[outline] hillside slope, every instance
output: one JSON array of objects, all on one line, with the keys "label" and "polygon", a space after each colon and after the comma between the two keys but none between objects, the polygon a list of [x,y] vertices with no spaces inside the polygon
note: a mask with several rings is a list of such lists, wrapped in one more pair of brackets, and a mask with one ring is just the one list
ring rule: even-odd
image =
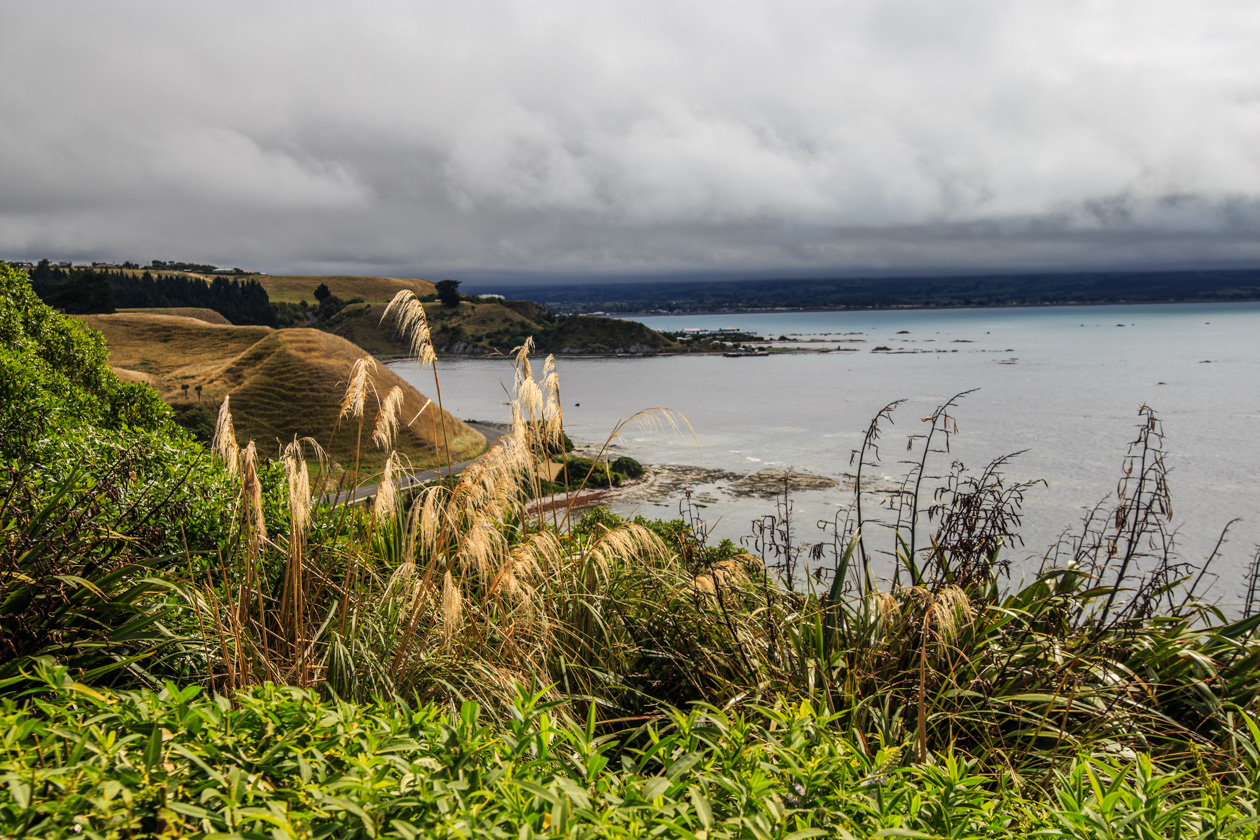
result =
[{"label": "hillside slope", "polygon": [[326,276],[292,275],[251,275],[251,279],[257,280],[267,292],[272,302],[296,303],[304,300],[313,304],[316,300],[314,294],[316,288],[323,284],[327,286],[331,294],[344,300],[359,298],[366,302],[384,303],[390,301],[400,290],[409,290],[421,297],[432,295],[436,291],[433,284],[422,280],[363,276],[330,275]]},{"label": "hillside slope", "polygon": [[142,309],[123,309],[118,312],[130,314],[144,314],[167,315],[192,318],[212,324],[223,325],[230,325],[231,323],[226,317],[212,309],[196,307],[157,307]]},{"label": "hillside slope", "polygon": [[[127,379],[153,384],[165,400],[171,402],[182,395],[181,385],[205,385],[208,371],[222,363],[224,359],[235,357],[272,332],[270,327],[213,324],[199,318],[141,312],[124,312],[115,314],[79,316],[82,321],[105,337],[111,366]],[[203,399],[215,396],[206,392]],[[137,373],[150,378],[137,377]]]},{"label": "hillside slope", "polygon": [[[183,423],[206,437],[218,405],[229,394],[237,435],[241,443],[254,439],[264,454],[273,455],[296,436],[310,436],[329,449],[329,455],[346,467],[354,464],[358,425],[337,427],[340,405],[355,362],[365,351],[343,339],[318,330],[215,325],[193,318],[143,313],[83,316],[82,321],[104,335],[114,370],[123,380],[152,386],[175,411]],[[402,423],[397,448],[418,467],[446,462],[447,446],[453,462],[477,455],[484,447],[484,438],[448,414],[440,416],[435,404],[426,409],[427,398],[382,365],[374,375],[366,402],[364,442],[368,439],[380,401],[395,384],[403,389]],[[365,465],[376,469],[383,461],[383,452],[366,452]]]},{"label": "hillside slope", "polygon": [[[352,465],[358,445],[359,422],[349,417],[339,423],[340,406],[355,362],[364,355],[361,349],[341,338],[315,329],[277,330],[207,375],[206,390],[215,395],[228,394],[239,435],[252,437],[265,452],[293,440],[294,436],[311,436],[324,445],[331,457],[348,467]],[[397,448],[417,466],[445,462],[448,451],[452,462],[475,456],[484,449],[484,437],[458,420],[440,411],[426,397],[386,367],[378,364],[370,379],[364,413],[363,443],[367,443],[380,403],[394,385],[403,389]],[[367,457],[368,463],[376,464],[380,457]]]},{"label": "hillside slope", "polygon": [[[554,318],[540,305],[526,301],[482,301],[465,300],[457,307],[447,307],[435,302],[424,304],[435,348],[440,352],[462,355],[479,355],[508,352],[532,337],[538,352],[562,354],[647,354],[677,350],[678,346],[664,336],[637,322],[592,316]],[[380,321],[385,307],[364,303],[351,305],[321,327],[381,356],[405,355],[408,349],[396,334],[391,320]]]}]

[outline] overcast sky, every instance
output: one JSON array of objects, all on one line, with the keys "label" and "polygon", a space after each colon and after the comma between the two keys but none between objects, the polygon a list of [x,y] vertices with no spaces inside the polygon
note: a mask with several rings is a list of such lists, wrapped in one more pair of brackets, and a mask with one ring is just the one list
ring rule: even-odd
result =
[{"label": "overcast sky", "polygon": [[429,277],[657,275],[699,272],[738,276],[870,274],[888,272],[1260,265],[1260,4],[1253,0],[763,0],[628,2],[343,2],[4,0],[0,7],[0,259],[187,259],[277,272],[366,273]]}]

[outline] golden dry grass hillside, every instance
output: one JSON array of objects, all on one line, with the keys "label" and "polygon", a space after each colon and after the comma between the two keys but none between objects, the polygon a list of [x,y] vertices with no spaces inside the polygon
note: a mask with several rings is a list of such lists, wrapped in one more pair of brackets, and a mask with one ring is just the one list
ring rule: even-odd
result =
[{"label": "golden dry grass hillside", "polygon": [[[339,419],[342,401],[355,362],[364,355],[362,349],[336,336],[312,329],[277,330],[222,366],[208,378],[205,390],[220,399],[222,394],[228,394],[239,438],[253,437],[261,451],[276,454],[281,446],[300,436],[313,436],[342,466],[351,467],[361,443],[366,448],[380,404],[395,385],[403,391],[397,447],[417,467],[443,463],[460,461],[479,454],[486,445],[483,437],[460,421],[440,411],[427,398],[383,365],[376,365],[369,378],[361,442],[358,421],[351,418]],[[374,451],[365,463],[374,468],[383,460],[384,453]]]},{"label": "golden dry grass hillside", "polygon": [[344,300],[359,298],[368,303],[388,303],[399,291],[409,290],[421,297],[435,293],[434,285],[423,280],[360,276],[251,275],[249,279],[257,280],[263,287],[273,302],[297,303],[304,300],[310,303],[315,303],[314,291],[321,284],[326,284],[332,294]]},{"label": "golden dry grass hillside", "polygon": [[[441,352],[459,354],[477,354],[498,351],[506,352],[540,332],[541,317],[530,318],[501,303],[483,303],[464,301],[457,307],[447,307],[435,302],[425,303],[426,318],[432,331],[434,346]],[[402,356],[408,354],[408,345],[398,334],[392,318],[382,322],[383,306],[366,303],[349,305],[323,328],[352,342],[381,357]],[[516,337],[515,345],[504,340],[499,347],[491,347],[490,338]]]},{"label": "golden dry grass hillside", "polygon": [[231,322],[221,314],[211,309],[195,307],[169,307],[165,308],[123,309],[118,312],[128,314],[144,314],[167,315],[192,318],[211,324],[222,325],[229,325]]},{"label": "golden dry grass hillside", "polygon": [[[193,318],[145,313],[82,316],[84,322],[104,335],[115,372],[127,381],[141,382],[155,388],[179,413],[210,414],[228,394],[238,438],[242,444],[253,438],[263,454],[274,455],[281,444],[303,436],[314,437],[345,468],[353,465],[358,427],[348,422],[337,428],[340,405],[355,362],[365,355],[364,350],[337,336],[313,329],[272,330],[268,327],[215,325]],[[454,462],[477,455],[484,449],[484,437],[446,413],[440,420],[436,405],[425,408],[428,398],[381,365],[372,376],[366,405],[367,441],[379,403],[395,384],[403,390],[398,448],[418,468],[446,462],[448,450]],[[367,468],[380,467],[385,453],[372,450],[364,462]]]},{"label": "golden dry grass hillside", "polygon": [[110,352],[110,363],[117,372],[124,371],[146,376],[148,383],[154,385],[168,402],[181,394],[180,384],[189,384],[191,388],[205,383],[209,372],[221,365],[224,360],[237,356],[274,331],[268,327],[208,323],[198,318],[158,314],[146,311],[98,315],[80,316],[87,325],[103,334]]}]

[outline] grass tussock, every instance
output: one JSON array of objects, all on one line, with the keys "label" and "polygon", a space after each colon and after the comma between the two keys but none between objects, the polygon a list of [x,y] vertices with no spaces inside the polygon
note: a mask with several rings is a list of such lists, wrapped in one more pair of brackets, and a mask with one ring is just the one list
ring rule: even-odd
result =
[{"label": "grass tussock", "polygon": [[[527,519],[523,512],[540,482],[546,451],[555,446],[562,431],[553,368],[539,384],[532,377],[524,348],[518,359],[518,399],[513,404],[513,431],[456,478],[410,493],[403,508],[392,454],[371,510],[363,517],[343,509],[311,508],[301,494],[290,492],[290,531],[282,554],[269,561],[257,518],[257,482],[250,483],[246,454],[234,448],[229,409],[221,416],[221,456],[237,463],[242,482],[237,552],[225,561],[215,582],[192,597],[202,624],[213,627],[213,678],[223,691],[269,681],[327,685],[348,697],[376,691],[434,697],[475,696],[492,705],[502,705],[519,682],[565,680],[574,690],[593,695],[605,667],[634,647],[623,626],[603,627],[592,600],[616,597],[599,584],[632,567],[637,577],[659,573],[678,593],[685,592],[690,578],[667,563],[665,546],[652,532],[634,523],[583,535],[557,528],[559,513]],[[395,391],[383,399],[372,422],[366,396],[372,364],[364,363],[350,379],[341,407],[343,420],[356,422],[379,443],[391,443],[397,426],[379,418],[398,402]],[[285,451],[290,488],[301,487],[307,468],[300,446]]]}]

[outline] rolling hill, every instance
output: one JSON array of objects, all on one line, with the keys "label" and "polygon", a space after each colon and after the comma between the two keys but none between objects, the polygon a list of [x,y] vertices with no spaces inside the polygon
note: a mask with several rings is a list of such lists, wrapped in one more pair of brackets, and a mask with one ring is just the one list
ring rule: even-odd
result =
[{"label": "rolling hill", "polygon": [[[134,312],[82,317],[89,326],[102,332],[110,351],[110,363],[121,377],[153,386],[190,427],[205,432],[224,396],[229,394],[237,436],[242,444],[253,438],[263,454],[273,455],[296,436],[311,436],[327,449],[331,458],[348,468],[354,464],[358,433],[357,420],[337,424],[341,402],[355,362],[365,354],[362,349],[341,338],[318,330],[214,325],[194,318]],[[367,442],[380,401],[395,384],[404,390],[398,448],[418,468],[446,462],[448,451],[453,462],[474,456],[485,448],[481,435],[428,402],[426,397],[387,368],[378,365],[366,401],[363,440]],[[384,453],[364,447],[364,467],[375,470],[383,463]]]},{"label": "rolling hill", "polygon": [[[239,432],[247,430],[263,450],[293,441],[294,436],[314,436],[334,459],[348,466],[354,461],[359,431],[358,421],[348,417],[339,423],[340,406],[354,363],[364,355],[361,349],[339,337],[311,329],[277,330],[207,375],[206,391],[215,394],[230,394],[233,414]],[[436,452],[450,453],[452,462],[475,456],[486,446],[481,435],[450,415],[439,412],[437,406],[384,365],[378,365],[371,375],[364,413],[362,440],[366,443],[381,402],[394,385],[404,391],[397,448],[417,466],[446,462]],[[367,456],[368,463],[376,464],[380,458]]]},{"label": "rolling hill", "polygon": [[225,325],[231,325],[230,321],[221,314],[211,309],[196,307],[169,307],[165,308],[153,308],[129,310],[125,309],[117,310],[121,313],[140,313],[177,316],[197,319],[210,324]]},{"label": "rolling hill", "polygon": [[321,284],[326,284],[332,294],[344,300],[359,298],[368,303],[387,303],[399,291],[407,289],[422,297],[435,293],[435,285],[422,280],[361,276],[251,275],[251,279],[257,280],[263,287],[273,302],[296,303],[302,301],[315,302],[314,291]]}]

